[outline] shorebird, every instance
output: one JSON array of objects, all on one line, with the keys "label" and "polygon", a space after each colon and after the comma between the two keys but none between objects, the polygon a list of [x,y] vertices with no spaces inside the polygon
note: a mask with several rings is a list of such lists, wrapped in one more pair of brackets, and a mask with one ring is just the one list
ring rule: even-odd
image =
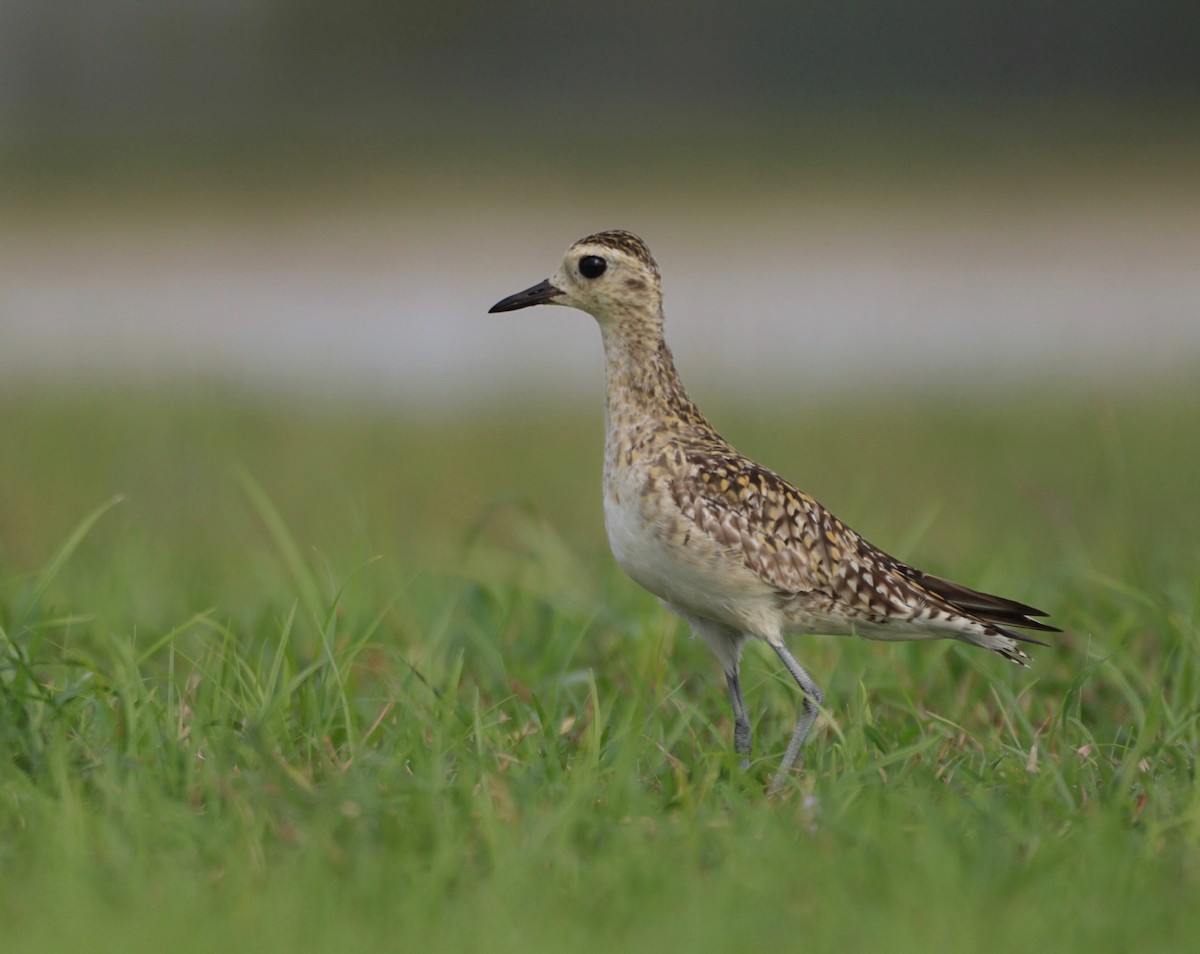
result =
[{"label": "shorebird", "polygon": [[628,231],[599,231],[572,244],[554,276],[496,303],[489,313],[506,312],[540,304],[566,305],[589,313],[598,321],[604,346],[606,378],[606,429],[603,484],[605,525],[614,557],[626,573],[689,624],[712,650],[723,668],[734,717],[734,746],[744,769],[749,766],[752,731],[739,681],[740,654],[747,639],[764,640],[777,654],[802,691],[802,708],[772,788],[785,784],[823,704],[823,692],[786,646],[784,637],[800,634],[852,635],[879,640],[954,639],[993,651],[1022,666],[1029,658],[1018,643],[1044,644],[1012,627],[1057,633],[1059,629],[1032,618],[1048,615],[1023,603],[985,593],[915,569],[874,546],[813,499],[770,470],[739,454],[707,421],[685,391],[664,338],[660,270],[644,241]]}]

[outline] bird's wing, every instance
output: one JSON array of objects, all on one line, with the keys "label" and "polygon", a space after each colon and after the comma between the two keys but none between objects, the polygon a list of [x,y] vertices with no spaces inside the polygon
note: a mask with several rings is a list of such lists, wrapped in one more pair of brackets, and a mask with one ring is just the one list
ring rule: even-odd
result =
[{"label": "bird's wing", "polygon": [[[812,498],[770,471],[735,453],[714,455],[710,452],[690,459],[684,475],[676,479],[672,489],[678,507],[704,532],[785,598],[805,593],[846,615],[883,619],[927,619],[932,615],[963,616],[980,621],[1051,631],[1055,629],[1027,617],[1044,614],[1023,604],[979,592],[911,568],[868,542]],[[1012,632],[1013,638],[1029,639]]]}]

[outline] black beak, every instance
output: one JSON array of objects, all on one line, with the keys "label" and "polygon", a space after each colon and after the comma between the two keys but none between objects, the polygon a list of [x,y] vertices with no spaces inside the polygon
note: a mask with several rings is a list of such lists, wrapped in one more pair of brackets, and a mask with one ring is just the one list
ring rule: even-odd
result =
[{"label": "black beak", "polygon": [[489,309],[489,313],[507,312],[550,301],[563,293],[547,279],[525,290],[503,299]]}]

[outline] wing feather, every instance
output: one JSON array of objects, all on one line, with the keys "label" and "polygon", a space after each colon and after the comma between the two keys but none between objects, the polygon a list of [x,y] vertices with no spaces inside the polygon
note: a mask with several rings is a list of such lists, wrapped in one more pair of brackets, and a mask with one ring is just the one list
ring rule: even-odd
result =
[{"label": "wing feather", "polygon": [[806,595],[848,615],[880,620],[899,618],[915,621],[964,617],[1012,638],[1035,643],[1040,641],[1002,627],[1013,626],[1054,633],[1059,629],[1029,617],[1047,615],[1026,604],[985,593],[915,569],[875,547],[812,498],[772,472],[735,453],[715,454],[708,450],[688,455],[688,466],[672,482],[672,493],[682,512],[691,516],[697,526],[787,600]]}]

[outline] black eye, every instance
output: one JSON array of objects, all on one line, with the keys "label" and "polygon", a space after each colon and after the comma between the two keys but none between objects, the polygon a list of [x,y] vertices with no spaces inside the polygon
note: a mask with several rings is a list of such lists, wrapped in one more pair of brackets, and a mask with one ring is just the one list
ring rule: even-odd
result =
[{"label": "black eye", "polygon": [[580,274],[586,278],[593,279],[603,274],[607,267],[607,263],[605,259],[599,256],[589,255],[582,258],[579,262],[578,266]]}]

